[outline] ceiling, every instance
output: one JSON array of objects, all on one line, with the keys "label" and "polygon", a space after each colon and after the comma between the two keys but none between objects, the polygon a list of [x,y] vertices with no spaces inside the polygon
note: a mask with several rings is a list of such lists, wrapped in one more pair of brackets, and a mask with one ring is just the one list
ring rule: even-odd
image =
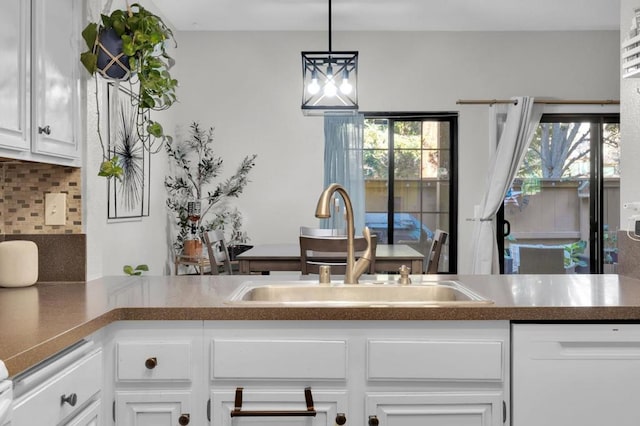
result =
[{"label": "ceiling", "polygon": [[[332,0],[332,27],[334,31],[510,31],[597,30],[618,30],[620,26],[620,0]],[[163,16],[179,30],[190,31],[326,31],[328,27],[328,0],[152,0]]]}]

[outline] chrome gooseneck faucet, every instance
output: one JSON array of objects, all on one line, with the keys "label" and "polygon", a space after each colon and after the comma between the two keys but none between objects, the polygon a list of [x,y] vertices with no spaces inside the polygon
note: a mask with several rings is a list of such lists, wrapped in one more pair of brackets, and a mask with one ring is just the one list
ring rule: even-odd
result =
[{"label": "chrome gooseneck faucet", "polygon": [[363,235],[367,242],[367,247],[361,258],[355,261],[355,250],[354,246],[355,232],[353,210],[350,198],[344,187],[338,184],[333,183],[324,190],[319,198],[315,214],[316,218],[329,218],[331,214],[331,198],[334,192],[338,192],[342,197],[345,203],[347,227],[347,258],[344,284],[358,284],[359,277],[366,271],[369,266],[371,258],[371,237],[369,228],[365,227],[363,231]]}]

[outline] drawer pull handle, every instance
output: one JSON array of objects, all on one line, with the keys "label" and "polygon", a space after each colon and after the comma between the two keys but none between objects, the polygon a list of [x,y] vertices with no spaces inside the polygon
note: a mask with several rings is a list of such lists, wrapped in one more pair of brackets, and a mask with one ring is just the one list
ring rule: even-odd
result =
[{"label": "drawer pull handle", "polygon": [[76,405],[77,401],[77,397],[76,393],[73,393],[69,395],[68,396],[64,395],[61,396],[61,405],[63,405],[66,403],[73,407]]},{"label": "drawer pull handle", "polygon": [[43,127],[41,126],[38,127],[38,133],[41,134],[50,135],[51,133],[51,129],[49,125],[47,125]]},{"label": "drawer pull handle", "polygon": [[188,425],[190,421],[190,414],[182,414],[179,418],[179,425],[184,426]]},{"label": "drawer pull handle", "polygon": [[374,416],[369,416],[369,418],[368,422],[369,426],[378,426],[379,424],[379,419],[376,417],[378,416],[372,415]]},{"label": "drawer pull handle", "polygon": [[336,424],[340,426],[346,424],[346,417],[345,413],[337,413],[335,421]]},{"label": "drawer pull handle", "polygon": [[307,410],[275,410],[271,411],[259,410],[248,410],[242,411],[243,387],[237,387],[235,397],[234,410],[230,412],[231,417],[283,417],[306,416],[315,417],[317,413],[314,407],[313,399],[310,386],[304,389]]},{"label": "drawer pull handle", "polygon": [[157,358],[155,357],[151,357],[145,360],[145,367],[148,369],[154,369],[157,365]]}]

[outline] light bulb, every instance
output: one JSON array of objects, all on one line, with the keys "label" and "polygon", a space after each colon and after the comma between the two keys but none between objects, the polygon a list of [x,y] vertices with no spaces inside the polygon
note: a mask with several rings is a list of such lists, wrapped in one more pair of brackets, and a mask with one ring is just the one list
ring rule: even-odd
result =
[{"label": "light bulb", "polygon": [[332,97],[336,95],[337,93],[337,88],[335,84],[331,78],[330,80],[328,80],[324,87],[324,95],[328,97]]},{"label": "light bulb", "polygon": [[318,82],[317,78],[313,78],[308,86],[307,85],[307,90],[309,94],[313,95],[317,94],[320,90],[320,86],[318,83]]},{"label": "light bulb", "polygon": [[331,64],[330,63],[327,67],[327,71],[326,76],[327,74],[327,80],[332,80],[333,78],[333,73]]},{"label": "light bulb", "polygon": [[344,78],[340,86],[340,91],[344,94],[350,94],[353,88],[351,84],[349,82],[347,78]]}]

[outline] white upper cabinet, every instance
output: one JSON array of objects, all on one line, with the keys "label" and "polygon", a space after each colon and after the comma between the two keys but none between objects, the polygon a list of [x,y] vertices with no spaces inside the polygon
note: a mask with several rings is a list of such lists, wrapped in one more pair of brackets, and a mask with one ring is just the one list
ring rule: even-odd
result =
[{"label": "white upper cabinet", "polygon": [[33,139],[32,150],[36,153],[72,159],[79,157],[80,85],[79,70],[79,47],[82,40],[80,32],[81,4],[78,0],[33,1],[34,8],[33,47],[33,68],[34,72],[33,89]]},{"label": "white upper cabinet", "polygon": [[81,121],[80,70],[79,54],[81,43],[82,0],[3,0],[0,22],[0,56],[2,60],[0,70],[0,157],[4,157],[74,166],[80,166],[81,152],[80,147]]},{"label": "white upper cabinet", "polygon": [[23,0],[3,0],[2,9],[0,16],[0,56],[1,60],[0,75],[0,148],[18,152],[30,150],[29,125],[30,116],[29,111],[29,48],[30,44],[29,3]]}]

